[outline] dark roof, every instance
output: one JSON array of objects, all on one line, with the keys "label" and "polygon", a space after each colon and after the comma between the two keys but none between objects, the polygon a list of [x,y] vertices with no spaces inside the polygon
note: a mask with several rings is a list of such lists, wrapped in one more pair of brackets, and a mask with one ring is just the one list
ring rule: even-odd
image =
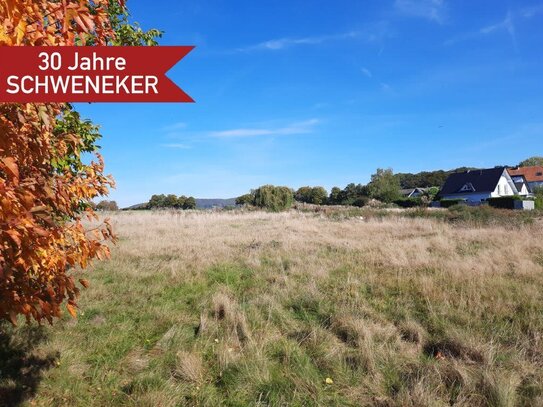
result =
[{"label": "dark roof", "polygon": [[421,194],[425,192],[429,189],[427,188],[423,188],[415,187],[417,188],[413,188],[401,189],[400,192],[403,195],[410,195],[413,193],[418,192]]},{"label": "dark roof", "polygon": [[474,191],[464,191],[469,192],[480,193],[491,192],[495,190],[499,180],[505,169],[504,167],[497,167],[497,168],[478,170],[474,170],[458,173],[454,173],[449,176],[440,192],[440,195],[446,195],[460,193],[465,193],[460,191],[465,185],[469,184],[473,187]]}]

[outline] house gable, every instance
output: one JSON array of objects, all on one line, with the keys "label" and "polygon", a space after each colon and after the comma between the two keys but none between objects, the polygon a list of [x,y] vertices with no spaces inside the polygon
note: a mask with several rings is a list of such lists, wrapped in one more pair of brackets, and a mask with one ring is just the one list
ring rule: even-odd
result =
[{"label": "house gable", "polygon": [[507,196],[513,195],[518,193],[517,189],[513,181],[504,167],[497,167],[497,168],[478,170],[473,170],[460,173],[451,174],[446,181],[439,195],[443,198],[452,199],[464,199],[471,202],[480,202],[492,197]]},{"label": "house gable", "polygon": [[465,184],[464,185],[458,192],[476,192],[476,191],[472,183],[469,182]]}]

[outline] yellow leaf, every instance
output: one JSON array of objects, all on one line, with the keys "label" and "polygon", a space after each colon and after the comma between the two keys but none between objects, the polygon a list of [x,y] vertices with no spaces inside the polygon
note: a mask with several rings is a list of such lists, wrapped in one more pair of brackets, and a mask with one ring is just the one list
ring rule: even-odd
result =
[{"label": "yellow leaf", "polygon": [[12,45],[12,41],[10,37],[7,34],[5,30],[3,25],[0,25],[0,45]]},{"label": "yellow leaf", "polygon": [[17,37],[16,40],[16,44],[18,45],[22,43],[22,41],[25,37],[27,25],[27,22],[23,19],[22,18],[16,28]]},{"label": "yellow leaf", "polygon": [[325,383],[328,384],[332,384],[334,383],[333,379],[332,379],[328,377],[325,379]]}]

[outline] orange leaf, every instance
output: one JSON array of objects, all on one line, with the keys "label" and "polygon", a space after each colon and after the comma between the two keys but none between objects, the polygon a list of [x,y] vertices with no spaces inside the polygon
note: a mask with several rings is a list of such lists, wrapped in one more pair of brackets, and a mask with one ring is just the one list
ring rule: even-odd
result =
[{"label": "orange leaf", "polygon": [[77,313],[76,308],[72,305],[68,303],[66,306],[67,309],[70,314],[73,318],[75,318],[77,317]]},{"label": "orange leaf", "polygon": [[19,172],[17,164],[14,158],[12,157],[7,157],[2,159],[2,162],[7,170],[11,176],[17,179],[19,178]]},{"label": "orange leaf", "polygon": [[89,281],[85,279],[80,279],[79,281],[82,286],[86,288],[88,288],[90,285]]}]

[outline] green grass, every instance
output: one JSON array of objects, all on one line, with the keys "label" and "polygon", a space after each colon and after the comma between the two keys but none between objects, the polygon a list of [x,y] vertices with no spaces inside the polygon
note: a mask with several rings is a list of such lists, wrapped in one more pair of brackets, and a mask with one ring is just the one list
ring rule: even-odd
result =
[{"label": "green grass", "polygon": [[[78,320],[65,317],[52,327],[3,326],[0,338],[0,400],[13,404],[89,406],[120,405],[147,406],[283,406],[436,405],[493,406],[538,405],[543,399],[543,294],[542,242],[532,241],[524,266],[504,265],[503,271],[490,272],[491,262],[510,240],[538,234],[536,229],[523,229],[511,235],[499,230],[454,229],[431,220],[407,220],[413,224],[353,223],[347,220],[308,217],[293,219],[288,227],[296,238],[286,232],[281,215],[271,215],[266,235],[253,231],[254,221],[233,214],[233,219],[219,219],[216,232],[160,226],[162,234],[188,233],[187,241],[177,249],[167,247],[174,239],[147,250],[145,239],[152,231],[131,232],[124,219],[119,227],[123,236],[110,261],[99,263],[87,276],[92,286],[82,294]],[[387,252],[403,256],[413,234],[422,236],[426,249],[415,248],[414,253],[426,250],[432,263],[395,265]],[[473,274],[459,273],[443,262],[443,256],[474,264]],[[214,248],[196,260],[191,245]],[[356,246],[365,238],[371,240],[365,248]],[[207,245],[212,236],[221,236]]]}]

